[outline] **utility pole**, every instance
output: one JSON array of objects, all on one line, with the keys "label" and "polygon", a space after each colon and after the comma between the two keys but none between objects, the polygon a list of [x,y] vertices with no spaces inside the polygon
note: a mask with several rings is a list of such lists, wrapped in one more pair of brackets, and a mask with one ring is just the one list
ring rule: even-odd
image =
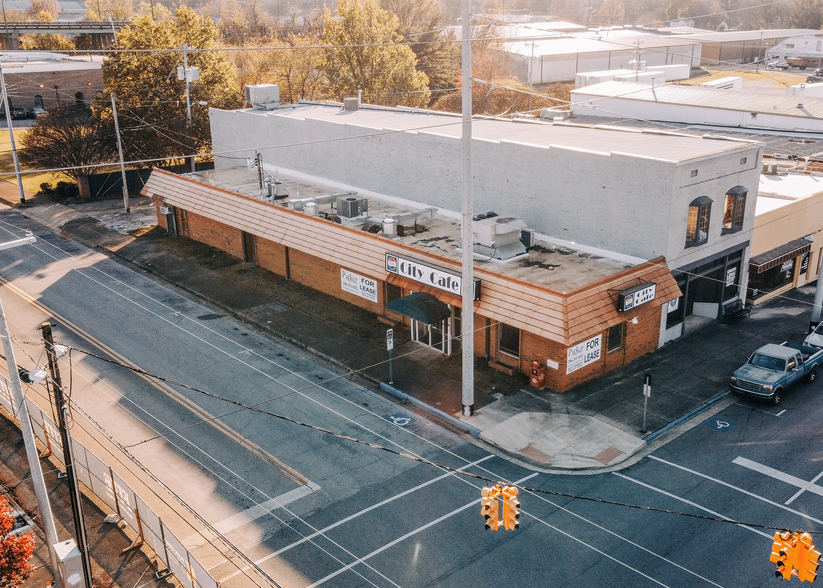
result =
[{"label": "utility pole", "polygon": [[88,543],[83,518],[82,506],[76,473],[74,467],[70,436],[66,421],[66,415],[68,408],[64,396],[50,322],[43,322],[40,326],[47,355],[50,375],[54,396],[63,448],[64,461],[66,469],[66,477],[69,487],[78,548],[80,551],[84,574],[86,588],[93,588],[93,583],[88,548]]},{"label": "utility pole", "polygon": [[[184,45],[183,49],[184,63],[185,86],[186,90],[187,121],[187,126],[189,134],[191,134],[192,119],[189,86],[190,79],[191,77],[187,63],[187,46]],[[191,171],[195,173],[195,155],[192,153],[191,160]]]},{"label": "utility pole", "polygon": [[472,48],[471,27],[471,0],[461,0],[461,63],[462,85],[461,103],[462,117],[462,209],[461,232],[462,262],[461,267],[462,295],[461,326],[461,369],[462,377],[461,394],[464,416],[472,416],[474,408],[474,306],[473,251],[472,156],[471,146],[472,136],[472,67],[471,52]]},{"label": "utility pole", "polygon": [[25,204],[26,200],[23,188],[19,163],[14,136],[12,120],[12,113],[10,112],[7,94],[6,87],[3,75],[2,64],[0,64],[0,85],[2,88],[2,95],[3,105],[6,115],[7,124],[10,137],[13,159],[21,204]]},{"label": "utility pole", "polygon": [[[2,338],[7,364],[11,391],[16,408],[14,416],[19,420],[36,499],[40,513],[41,522],[48,546],[51,568],[57,574],[59,563],[53,546],[59,542],[39,459],[39,453],[37,449],[15,359],[13,347],[1,301],[0,302],[0,338]],[[23,239],[1,244],[0,249],[5,249],[35,242],[35,236],[29,236]]]},{"label": "utility pole", "polygon": [[123,188],[123,197],[125,212],[130,213],[130,206],[128,189],[121,140],[114,93],[112,91],[111,98],[112,108],[118,148],[121,173]]}]

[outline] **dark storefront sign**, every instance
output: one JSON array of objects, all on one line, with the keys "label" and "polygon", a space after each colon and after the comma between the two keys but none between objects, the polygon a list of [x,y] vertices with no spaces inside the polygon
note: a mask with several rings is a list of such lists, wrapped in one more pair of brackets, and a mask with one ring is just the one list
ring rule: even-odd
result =
[{"label": "dark storefront sign", "polygon": [[807,273],[809,265],[810,259],[810,251],[806,251],[803,255],[801,259],[800,274],[803,275]]},{"label": "dark storefront sign", "polygon": [[656,295],[656,283],[652,282],[648,282],[623,291],[618,294],[617,305],[617,310],[621,312],[630,310],[650,301],[654,299]]}]

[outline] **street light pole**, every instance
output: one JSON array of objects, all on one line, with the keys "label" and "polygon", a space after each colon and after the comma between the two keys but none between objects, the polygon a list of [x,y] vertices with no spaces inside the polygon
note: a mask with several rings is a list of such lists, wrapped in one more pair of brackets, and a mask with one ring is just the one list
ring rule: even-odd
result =
[{"label": "street light pole", "polygon": [[3,74],[2,64],[0,62],[0,85],[2,88],[2,95],[3,105],[6,115],[7,125],[9,133],[13,159],[21,204],[25,204],[26,200],[23,188],[21,175],[14,134],[12,120],[12,113],[10,112],[6,86]]},{"label": "street light pole", "polygon": [[[39,454],[32,429],[25,398],[23,393],[12,344],[4,310],[0,300],[0,337],[3,341],[12,395],[16,409],[14,416],[19,420],[31,476],[42,525],[48,548],[51,567],[55,575],[59,567],[59,563],[53,546],[59,542],[39,459]],[[5,249],[20,245],[34,243],[36,237],[30,236],[23,239],[0,245],[0,249]]]}]

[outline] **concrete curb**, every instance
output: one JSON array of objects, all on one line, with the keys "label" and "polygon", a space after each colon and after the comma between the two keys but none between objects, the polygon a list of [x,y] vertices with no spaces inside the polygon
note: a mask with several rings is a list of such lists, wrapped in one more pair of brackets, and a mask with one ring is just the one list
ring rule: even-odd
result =
[{"label": "concrete curb", "polygon": [[726,396],[721,393],[708,400],[657,430],[644,437],[643,441],[647,444],[653,441],[660,436],[684,422],[692,418],[712,405],[721,400]]},{"label": "concrete curb", "polygon": [[392,386],[383,382],[379,382],[381,389],[396,397],[408,402],[440,419],[443,419],[451,425],[467,432],[476,437],[480,437],[481,431],[450,415],[398,390]]}]

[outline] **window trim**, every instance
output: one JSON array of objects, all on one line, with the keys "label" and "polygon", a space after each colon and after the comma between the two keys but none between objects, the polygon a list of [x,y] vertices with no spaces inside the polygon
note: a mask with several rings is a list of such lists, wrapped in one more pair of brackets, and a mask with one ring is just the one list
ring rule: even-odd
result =
[{"label": "window trim", "polygon": [[[704,245],[708,240],[711,218],[711,211],[712,199],[706,196],[702,196],[695,199],[689,204],[687,220],[686,235],[686,248]],[[689,236],[692,231],[691,225],[693,208],[694,210],[694,235],[690,240]],[[699,239],[701,232],[701,225],[705,230],[703,232],[704,237]],[[700,221],[704,218],[704,222]]]},{"label": "window trim", "polygon": [[[745,215],[745,209],[748,191],[747,189],[741,186],[736,186],[725,193],[724,216],[721,235],[735,233],[741,231],[743,227]],[[729,210],[729,204],[730,198],[733,199],[731,207],[731,219],[727,227],[726,215]]]}]

